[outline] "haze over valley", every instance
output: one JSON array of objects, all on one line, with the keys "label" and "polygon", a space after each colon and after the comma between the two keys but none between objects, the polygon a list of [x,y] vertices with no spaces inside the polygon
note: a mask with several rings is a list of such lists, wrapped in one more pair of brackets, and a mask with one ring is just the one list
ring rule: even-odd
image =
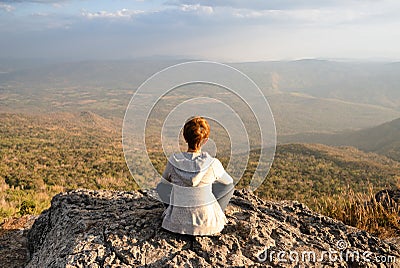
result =
[{"label": "haze over valley", "polygon": [[[302,60],[285,62],[264,62],[228,63],[243,72],[253,79],[265,95],[271,106],[275,119],[279,135],[290,135],[308,132],[316,132],[329,133],[346,130],[357,130],[378,125],[400,117],[400,93],[398,89],[400,68],[400,64],[375,62],[370,63],[352,62],[337,62],[321,60]],[[97,61],[49,63],[42,63],[37,66],[27,62],[20,63],[14,67],[8,67],[7,61],[0,63],[0,109],[4,112],[34,112],[45,113],[49,112],[90,111],[107,118],[114,118],[118,121],[122,119],[128,103],[135,90],[151,75],[164,68],[186,60],[153,60],[119,61]]]}]

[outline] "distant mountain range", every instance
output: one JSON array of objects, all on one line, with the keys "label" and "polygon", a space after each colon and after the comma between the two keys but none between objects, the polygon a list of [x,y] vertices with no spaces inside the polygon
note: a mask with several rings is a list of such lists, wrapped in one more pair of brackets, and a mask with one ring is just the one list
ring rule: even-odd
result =
[{"label": "distant mountain range", "polygon": [[319,143],[329,145],[340,145],[353,146],[365,151],[378,153],[392,158],[393,159],[400,161],[400,118],[374,127],[356,131],[350,131],[334,134],[310,133],[291,135],[280,137],[280,142],[283,143],[294,142],[315,143]]},{"label": "distant mountain range", "polygon": [[383,123],[394,119],[400,117],[400,113],[395,110],[376,105],[355,103],[331,98],[315,97],[309,95],[298,93],[278,93],[267,97],[270,104],[275,120],[278,132],[278,136],[292,134],[307,132],[324,133],[331,133],[339,130],[362,129]]},{"label": "distant mountain range", "polygon": [[[255,81],[266,95],[282,92],[298,92],[316,97],[331,98],[352,102],[379,105],[400,110],[400,91],[397,87],[400,83],[400,63],[368,62],[339,62],[324,60],[300,60],[296,61],[283,61],[261,62],[228,63],[232,66],[242,71]],[[19,85],[34,87],[40,85],[69,86],[90,86],[125,87],[136,88],[151,75],[162,69],[172,65],[191,60],[151,59],[127,60],[89,61],[54,63],[37,63],[29,61],[12,62],[11,60],[0,60],[0,86],[10,85],[17,81]]]},{"label": "distant mountain range", "polygon": [[298,61],[289,61],[249,63],[241,63],[232,65],[246,73],[257,82],[267,95],[279,92],[298,92],[316,97],[331,98],[357,103],[372,104],[400,110],[400,63],[368,62],[338,62],[323,60],[300,60]]},{"label": "distant mountain range", "polygon": [[[348,130],[357,130],[378,125],[400,117],[400,63],[378,63],[337,62],[322,60],[302,60],[298,61],[230,63],[228,64],[242,71],[255,81],[266,96],[271,106],[276,122],[279,135],[291,135],[305,132],[326,133]],[[151,75],[164,68],[186,60],[156,59],[137,60],[90,61],[55,63],[43,63],[0,61],[0,111],[13,112],[49,112],[90,111],[108,118],[122,118],[135,89]]]}]

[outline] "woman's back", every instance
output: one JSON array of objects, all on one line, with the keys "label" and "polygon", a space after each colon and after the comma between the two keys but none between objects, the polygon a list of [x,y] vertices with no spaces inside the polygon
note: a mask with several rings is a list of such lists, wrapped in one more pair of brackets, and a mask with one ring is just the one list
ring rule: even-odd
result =
[{"label": "woman's back", "polygon": [[[173,154],[168,160],[167,165],[162,177],[166,180],[172,183],[172,190],[170,194],[169,206],[163,213],[163,217],[162,227],[173,232],[184,234],[199,235],[210,235],[221,231],[227,221],[224,212],[213,193],[212,184],[217,181],[227,186],[221,188],[230,188],[230,194],[225,194],[225,199],[230,197],[233,192],[233,180],[225,171],[221,163],[218,159],[211,157],[207,152],[201,152],[201,148],[208,140],[210,132],[210,127],[206,119],[198,115],[187,120],[183,128],[183,136],[188,145],[188,152]],[[222,204],[224,208],[227,204],[226,199]]]},{"label": "woman's back", "polygon": [[177,185],[185,187],[200,187],[214,182],[217,178],[217,174],[221,174],[224,171],[222,166],[218,159],[212,157],[206,152],[198,152],[196,153],[184,152],[182,153],[174,154],[169,158],[168,163],[163,175],[164,178]]},{"label": "woman's back", "polygon": [[184,234],[201,235],[210,235],[221,231],[227,221],[224,213],[213,194],[211,185],[217,181],[227,185],[232,184],[233,180],[225,171],[222,165],[218,159],[211,157],[208,153],[204,152],[192,153],[187,152],[172,155],[169,159],[166,168],[163,174],[163,178],[171,182],[174,186],[171,195],[171,204],[163,214],[164,217],[162,227],[171,231]]}]

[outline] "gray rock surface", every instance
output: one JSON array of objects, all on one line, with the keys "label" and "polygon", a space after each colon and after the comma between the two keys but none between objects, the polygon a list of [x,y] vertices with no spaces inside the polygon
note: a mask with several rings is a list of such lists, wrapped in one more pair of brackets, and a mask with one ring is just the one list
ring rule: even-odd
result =
[{"label": "gray rock surface", "polygon": [[[163,204],[151,197],[151,191],[118,192],[109,191],[76,190],[56,195],[53,199],[51,208],[45,211],[36,221],[28,234],[28,244],[31,258],[26,267],[228,267],[400,267],[400,247],[372,236],[366,232],[347,226],[340,222],[313,212],[301,203],[289,201],[273,202],[260,199],[246,189],[236,190],[226,212],[229,221],[221,233],[213,236],[200,236],[196,237],[172,233],[161,228],[161,215],[164,209]],[[378,262],[384,258],[386,262]]]}]

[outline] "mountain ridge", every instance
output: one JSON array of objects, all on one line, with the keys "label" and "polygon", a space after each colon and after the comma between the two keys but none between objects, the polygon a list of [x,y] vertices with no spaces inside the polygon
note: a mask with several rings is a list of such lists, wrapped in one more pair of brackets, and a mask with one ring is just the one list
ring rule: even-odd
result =
[{"label": "mountain ridge", "polygon": [[377,126],[355,131],[347,131],[335,134],[313,133],[307,133],[284,136],[280,137],[280,142],[283,143],[291,142],[318,143],[334,146],[352,146],[367,152],[375,152],[389,157],[400,162],[400,117],[391,121],[381,124]]}]

